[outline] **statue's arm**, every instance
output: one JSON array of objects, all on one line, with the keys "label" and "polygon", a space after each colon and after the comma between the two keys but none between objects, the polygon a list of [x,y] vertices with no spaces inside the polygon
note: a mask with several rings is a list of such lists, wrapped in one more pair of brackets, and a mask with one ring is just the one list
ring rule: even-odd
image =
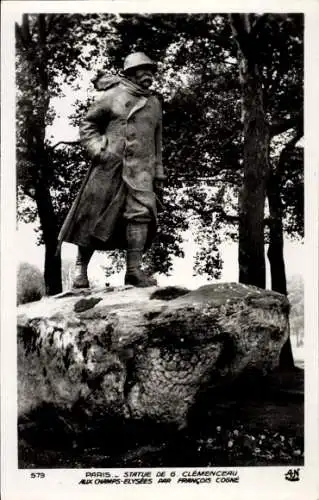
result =
[{"label": "statue's arm", "polygon": [[85,118],[82,122],[80,128],[80,141],[92,159],[97,159],[105,145],[105,131],[107,124],[110,119],[110,116],[107,99],[103,98],[92,105],[89,110]]}]

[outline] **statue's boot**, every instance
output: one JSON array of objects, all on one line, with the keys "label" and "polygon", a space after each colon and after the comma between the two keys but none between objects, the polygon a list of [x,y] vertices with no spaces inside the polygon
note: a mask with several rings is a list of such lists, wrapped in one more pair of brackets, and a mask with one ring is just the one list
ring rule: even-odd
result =
[{"label": "statue's boot", "polygon": [[78,252],[75,267],[75,275],[73,283],[73,288],[89,288],[89,282],[87,272],[88,265],[93,254],[94,250],[90,248],[78,246]]},{"label": "statue's boot", "polygon": [[128,249],[127,250],[127,266],[125,278],[125,283],[137,287],[145,287],[156,286],[157,284],[155,279],[146,275],[140,268],[143,252],[147,238],[148,226],[147,224],[137,223],[128,223],[126,232]]}]

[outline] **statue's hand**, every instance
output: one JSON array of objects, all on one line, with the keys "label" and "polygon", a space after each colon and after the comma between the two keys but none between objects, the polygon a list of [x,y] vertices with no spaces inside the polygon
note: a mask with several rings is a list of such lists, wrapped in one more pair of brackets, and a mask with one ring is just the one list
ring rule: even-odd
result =
[{"label": "statue's hand", "polygon": [[162,195],[163,190],[164,186],[164,181],[163,179],[159,179],[155,178],[154,180],[153,187],[154,185],[154,190],[156,194]]}]

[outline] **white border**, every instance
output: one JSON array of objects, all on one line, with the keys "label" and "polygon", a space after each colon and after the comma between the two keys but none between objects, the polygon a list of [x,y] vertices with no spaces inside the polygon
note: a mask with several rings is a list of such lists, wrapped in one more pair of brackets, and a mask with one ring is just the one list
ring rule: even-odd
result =
[{"label": "white border", "polygon": [[[187,4],[183,1],[166,1],[157,2],[142,0],[135,2],[126,1],[83,1],[47,1],[43,2],[9,1],[2,2],[1,31],[1,103],[2,107],[1,140],[1,312],[1,443],[2,453],[1,486],[4,499],[39,500],[62,498],[141,498],[161,498],[165,495],[175,498],[180,495],[186,500],[200,496],[233,499],[264,499],[315,500],[319,498],[318,475],[319,468],[318,409],[318,229],[319,214],[318,193],[319,186],[318,177],[319,158],[318,154],[319,66],[319,4],[315,1],[296,0],[246,1],[240,4],[234,0],[225,0],[221,3],[199,0]],[[287,467],[254,467],[236,468],[240,474],[240,483],[236,485],[182,486],[104,487],[85,487],[76,485],[84,475],[83,470],[53,469],[47,471],[47,478],[42,481],[30,481],[28,470],[17,470],[16,395],[15,289],[15,187],[15,126],[14,105],[15,93],[14,70],[14,21],[23,12],[41,12],[194,12],[305,12],[306,29],[305,36],[305,191],[306,197],[305,244],[307,260],[305,297],[306,329],[306,405],[305,418],[306,428],[305,467],[301,469],[301,482],[289,483],[283,479]]]}]

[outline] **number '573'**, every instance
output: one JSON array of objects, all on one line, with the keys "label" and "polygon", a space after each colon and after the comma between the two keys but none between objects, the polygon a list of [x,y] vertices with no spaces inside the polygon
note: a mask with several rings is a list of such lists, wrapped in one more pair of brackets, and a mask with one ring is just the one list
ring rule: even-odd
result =
[{"label": "number '573'", "polygon": [[32,472],[30,475],[31,478],[34,479],[41,479],[45,478],[45,473],[43,472]]}]

